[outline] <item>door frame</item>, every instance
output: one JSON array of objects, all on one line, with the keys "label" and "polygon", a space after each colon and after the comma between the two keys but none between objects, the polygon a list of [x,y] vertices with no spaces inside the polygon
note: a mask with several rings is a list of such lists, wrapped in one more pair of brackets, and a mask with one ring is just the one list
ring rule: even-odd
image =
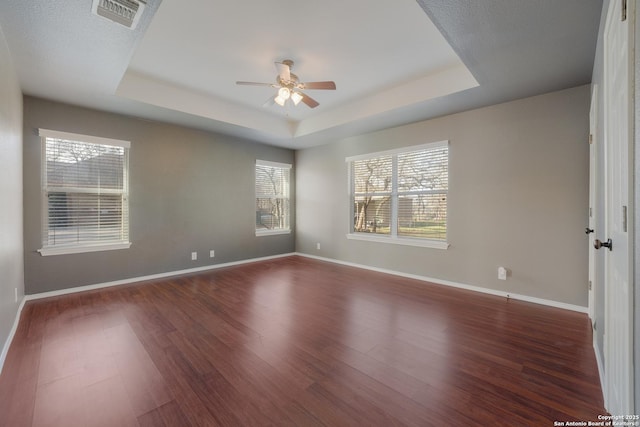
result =
[{"label": "door frame", "polygon": [[597,224],[597,211],[596,207],[598,198],[597,184],[598,172],[598,146],[597,142],[598,120],[598,85],[593,83],[591,93],[591,101],[589,121],[589,195],[588,222],[587,227],[593,232],[588,232],[588,247],[589,259],[588,282],[588,314],[591,321],[592,329],[595,329],[596,316],[595,312],[595,308],[598,302],[596,298],[596,289],[599,285],[596,280],[597,276],[596,254],[593,248],[595,237],[595,231]]},{"label": "door frame", "polygon": [[[634,391],[633,340],[634,334],[633,291],[633,235],[634,202],[633,191],[634,83],[635,69],[635,0],[611,0],[607,12],[604,31],[604,80],[602,97],[604,140],[601,177],[604,181],[604,218],[605,230],[598,230],[600,240],[613,237],[613,251],[604,249],[604,346],[603,350],[605,363],[603,389],[606,409],[614,415],[634,414]],[[621,70],[626,71],[621,92],[627,95],[626,104],[615,104],[620,98],[613,95],[612,75]],[[616,51],[627,55],[627,65],[626,69],[611,63]],[[626,29],[621,30],[624,38],[620,38],[626,45],[612,43],[620,34],[616,34],[616,25],[627,25]],[[627,142],[626,151],[616,151],[615,141]],[[621,5],[627,3],[626,22],[622,23]],[[626,204],[626,231],[623,225],[623,204]],[[626,118],[626,123],[616,121],[621,117]],[[627,167],[626,175],[618,169]],[[624,129],[626,134],[619,135],[620,129]],[[620,155],[613,160],[612,155]],[[624,251],[620,257],[621,246]],[[618,193],[621,200],[616,199]],[[616,106],[622,114],[616,111]]]}]

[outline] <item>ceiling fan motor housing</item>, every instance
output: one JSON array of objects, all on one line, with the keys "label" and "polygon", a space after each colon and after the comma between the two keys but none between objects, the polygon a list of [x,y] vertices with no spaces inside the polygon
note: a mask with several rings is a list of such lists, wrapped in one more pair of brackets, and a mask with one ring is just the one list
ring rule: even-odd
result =
[{"label": "ceiling fan motor housing", "polygon": [[289,80],[283,80],[281,76],[280,75],[276,76],[276,80],[279,85],[283,87],[286,87],[291,90],[296,87],[298,86],[299,82],[298,76],[290,72],[290,76]]}]

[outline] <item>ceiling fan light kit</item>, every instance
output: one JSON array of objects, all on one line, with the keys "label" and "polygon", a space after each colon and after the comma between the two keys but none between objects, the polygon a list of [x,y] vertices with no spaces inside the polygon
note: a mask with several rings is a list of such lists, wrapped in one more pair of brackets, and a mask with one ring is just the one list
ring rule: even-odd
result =
[{"label": "ceiling fan light kit", "polygon": [[331,81],[313,82],[304,83],[299,81],[298,76],[292,73],[291,69],[294,63],[293,61],[288,59],[281,62],[274,62],[278,73],[276,77],[276,83],[265,83],[238,81],[235,83],[239,85],[268,86],[278,89],[277,95],[272,100],[277,104],[284,107],[289,99],[296,107],[301,101],[311,108],[316,108],[319,104],[317,101],[305,94],[302,90],[336,90],[335,82]]},{"label": "ceiling fan light kit", "polygon": [[303,97],[300,93],[296,92],[293,92],[292,96],[291,94],[291,99],[294,104],[295,105],[297,106],[302,99]]}]

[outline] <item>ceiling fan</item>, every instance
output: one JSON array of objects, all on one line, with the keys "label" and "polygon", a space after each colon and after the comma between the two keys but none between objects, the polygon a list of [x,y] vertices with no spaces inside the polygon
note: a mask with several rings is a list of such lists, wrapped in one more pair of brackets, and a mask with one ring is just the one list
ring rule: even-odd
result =
[{"label": "ceiling fan", "polygon": [[291,72],[294,62],[291,60],[287,59],[280,62],[274,62],[278,73],[276,77],[276,83],[264,83],[240,81],[235,82],[239,85],[264,86],[274,87],[278,89],[277,95],[266,102],[265,107],[275,103],[283,107],[290,99],[297,106],[301,101],[309,107],[314,108],[320,104],[317,101],[302,92],[302,90],[315,90],[319,89],[324,90],[336,90],[335,82],[331,81],[311,82],[300,82],[298,76]]}]

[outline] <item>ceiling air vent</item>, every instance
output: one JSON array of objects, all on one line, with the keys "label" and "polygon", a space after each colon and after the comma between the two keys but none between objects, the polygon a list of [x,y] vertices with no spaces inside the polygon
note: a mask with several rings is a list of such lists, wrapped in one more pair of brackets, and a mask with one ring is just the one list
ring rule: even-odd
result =
[{"label": "ceiling air vent", "polygon": [[92,9],[93,13],[125,26],[134,30],[142,14],[146,4],[144,0],[93,0]]}]

